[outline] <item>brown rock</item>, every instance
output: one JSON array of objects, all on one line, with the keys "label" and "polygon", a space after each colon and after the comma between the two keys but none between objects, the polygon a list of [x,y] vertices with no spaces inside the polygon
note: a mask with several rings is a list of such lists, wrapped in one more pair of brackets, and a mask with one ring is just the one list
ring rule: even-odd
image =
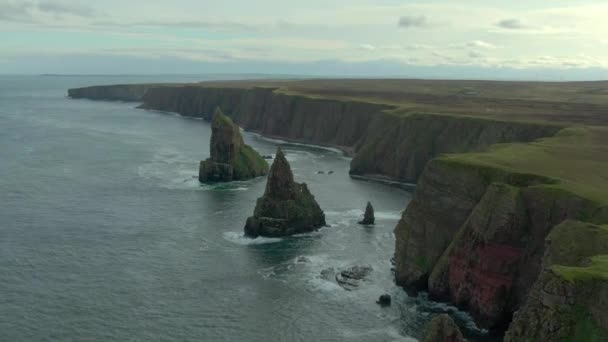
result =
[{"label": "brown rock", "polygon": [[426,326],[423,337],[421,340],[423,342],[458,342],[465,341],[461,332],[455,322],[446,314],[442,314],[433,318],[430,323]]}]

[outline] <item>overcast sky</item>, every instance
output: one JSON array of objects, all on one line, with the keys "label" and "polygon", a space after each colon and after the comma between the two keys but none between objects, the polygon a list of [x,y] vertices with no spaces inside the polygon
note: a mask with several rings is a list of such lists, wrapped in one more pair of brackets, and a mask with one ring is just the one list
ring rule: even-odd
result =
[{"label": "overcast sky", "polygon": [[0,0],[0,73],[145,73],[230,72],[398,76],[461,77],[471,76],[524,77],[608,78],[608,1],[584,0],[421,0],[417,1],[397,0],[178,0],[168,1],[134,0],[75,1],[67,0]]}]

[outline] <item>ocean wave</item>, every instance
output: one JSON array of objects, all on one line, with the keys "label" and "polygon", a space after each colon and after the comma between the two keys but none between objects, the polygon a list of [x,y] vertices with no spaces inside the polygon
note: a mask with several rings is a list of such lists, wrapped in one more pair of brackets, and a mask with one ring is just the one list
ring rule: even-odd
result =
[{"label": "ocean wave", "polygon": [[223,235],[224,239],[230,242],[240,245],[258,245],[262,244],[277,243],[283,240],[280,238],[271,238],[259,237],[254,239],[247,237],[241,232],[225,232]]}]

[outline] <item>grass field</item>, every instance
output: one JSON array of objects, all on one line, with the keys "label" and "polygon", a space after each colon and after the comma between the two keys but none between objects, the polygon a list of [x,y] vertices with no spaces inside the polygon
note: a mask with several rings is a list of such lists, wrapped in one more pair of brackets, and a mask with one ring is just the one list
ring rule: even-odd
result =
[{"label": "grass field", "polygon": [[277,92],[316,98],[325,98],[362,101],[395,105],[397,113],[429,113],[483,117],[501,120],[544,122],[555,122],[567,124],[579,124],[608,126],[608,81],[594,82],[514,82],[450,80],[366,79],[317,79],[315,80],[258,80],[202,82],[201,86],[216,86],[244,88],[260,86],[278,88]]}]

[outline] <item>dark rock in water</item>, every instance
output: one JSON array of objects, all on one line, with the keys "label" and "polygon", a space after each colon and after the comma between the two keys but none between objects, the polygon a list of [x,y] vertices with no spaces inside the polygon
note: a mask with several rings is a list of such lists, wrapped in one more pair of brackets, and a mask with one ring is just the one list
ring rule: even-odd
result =
[{"label": "dark rock in water", "polygon": [[374,269],[370,266],[354,266],[341,271],[336,274],[335,278],[339,285],[345,289],[350,291],[356,289],[359,285],[360,281],[364,280]]},{"label": "dark rock in water", "polygon": [[323,171],[318,171],[317,174],[325,174],[325,172]]},{"label": "dark rock in water", "polygon": [[461,332],[456,324],[451,317],[446,314],[442,314],[433,318],[426,327],[421,342],[460,342],[465,341]]},{"label": "dark rock in water", "polygon": [[273,159],[273,156],[271,155],[265,155],[264,154],[263,159]]},{"label": "dark rock in water", "polygon": [[297,258],[296,262],[301,263],[309,263],[312,261],[308,258],[303,256]]},{"label": "dark rock in water", "polygon": [[328,269],[323,269],[321,272],[321,278],[329,281],[330,279],[332,282],[335,278],[335,269],[333,268],[326,268]]},{"label": "dark rock in water", "polygon": [[391,304],[392,299],[390,295],[386,294],[382,294],[376,302],[378,304],[383,307],[390,306]]},{"label": "dark rock in water", "polygon": [[329,171],[328,174],[333,174],[335,172],[333,171]]},{"label": "dark rock in water", "polygon": [[268,170],[268,164],[258,153],[249,146],[244,143],[238,126],[217,107],[214,115],[212,125],[212,133],[210,147],[210,151],[211,157],[204,161],[201,161],[199,171],[199,181],[204,182],[227,182],[235,180],[243,180],[253,178],[267,174]]},{"label": "dark rock in water", "polygon": [[269,237],[279,237],[314,231],[326,225],[325,216],[323,212],[305,183],[295,183],[289,164],[279,146],[270,171],[264,195],[258,199],[253,215],[246,220],[245,234],[250,237],[264,236]]},{"label": "dark rock in water", "polygon": [[359,224],[364,225],[372,225],[375,223],[374,210],[372,204],[368,202],[365,210],[364,217],[362,221],[359,221]]}]

